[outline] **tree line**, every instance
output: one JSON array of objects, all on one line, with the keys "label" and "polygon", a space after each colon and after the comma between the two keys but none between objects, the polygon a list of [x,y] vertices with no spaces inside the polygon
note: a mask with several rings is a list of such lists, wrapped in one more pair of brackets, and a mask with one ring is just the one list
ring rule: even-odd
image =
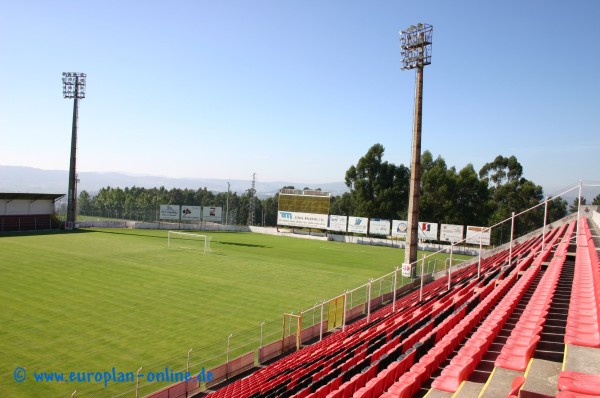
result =
[{"label": "tree line", "polygon": [[[534,206],[545,199],[542,187],[523,177],[523,167],[514,156],[507,157],[499,156],[485,165],[477,172],[470,163],[458,171],[454,166],[449,167],[441,156],[434,157],[428,150],[422,154],[421,165],[420,220],[450,224],[488,226],[511,217],[512,212],[518,213]],[[147,221],[155,221],[158,217],[158,209],[161,204],[171,204],[222,207],[230,225],[247,225],[249,221],[254,225],[276,226],[277,221],[278,195],[264,199],[256,198],[251,188],[240,195],[235,192],[214,193],[204,188],[197,189],[133,188],[108,187],[102,188],[94,197],[84,190],[79,194],[78,211],[80,215]],[[396,165],[383,160],[384,148],[381,144],[375,144],[353,165],[345,173],[345,183],[349,191],[331,198],[330,214],[376,218],[406,220],[409,196],[410,168],[402,164]],[[514,232],[521,234],[543,225],[544,205],[517,218]],[[548,222],[555,221],[578,209],[576,200],[568,209],[568,203],[563,198],[555,198],[548,203]],[[502,226],[493,232],[495,242],[506,241],[510,226]],[[254,220],[248,219],[251,206],[254,206]],[[599,194],[591,204],[600,204]]]},{"label": "tree line", "polygon": [[[511,217],[512,212],[519,213],[533,207],[546,199],[542,187],[523,177],[523,168],[515,156],[505,157],[500,155],[486,164],[477,172],[470,163],[458,171],[455,167],[449,167],[441,156],[434,158],[431,152],[424,151],[421,161],[420,220],[439,223],[463,225],[490,226]],[[410,179],[410,169],[402,164],[396,165],[383,161],[384,147],[380,144],[374,144],[358,162],[347,170],[344,181],[351,191],[334,200],[342,214],[406,220],[408,207]],[[516,236],[543,226],[545,207],[540,206],[516,218],[515,229]],[[578,204],[576,199],[568,209],[568,204],[563,198],[558,197],[548,201],[547,218],[548,224],[565,216],[570,212],[576,212]],[[498,242],[505,241],[510,231],[510,225],[502,225],[493,231],[493,241]],[[600,194],[594,199],[592,204],[600,205]],[[581,204],[587,204],[583,198]]]},{"label": "tree line", "polygon": [[[124,188],[108,186],[100,189],[96,195],[92,195],[84,190],[80,192],[77,205],[79,215],[106,218],[154,222],[158,220],[158,213],[160,205],[169,204],[197,206],[214,206],[223,208],[223,214],[227,216],[227,222],[232,225],[247,225],[252,195],[250,189],[240,196],[235,192],[225,192],[215,193],[205,188],[195,190],[174,188],[169,190],[164,187],[157,188],[129,187]],[[272,205],[269,200],[261,201],[255,199],[255,205],[259,211],[260,207],[269,204],[269,211]],[[274,216],[264,219],[270,223],[276,222],[277,203],[275,201]],[[262,219],[263,214],[255,212],[255,216],[262,217],[256,219],[255,223]]]}]

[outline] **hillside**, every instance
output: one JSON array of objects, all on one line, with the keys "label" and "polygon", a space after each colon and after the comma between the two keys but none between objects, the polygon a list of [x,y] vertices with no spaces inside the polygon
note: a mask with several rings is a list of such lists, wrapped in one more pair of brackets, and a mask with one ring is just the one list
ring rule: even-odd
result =
[{"label": "hillside", "polygon": [[[112,172],[79,172],[79,178],[78,191],[85,190],[92,193],[96,192],[101,188],[109,186],[122,188],[135,186],[150,188],[163,186],[168,189],[177,188],[185,188],[196,189],[206,187],[209,191],[222,192],[227,191],[227,185],[229,181],[231,192],[243,193],[251,187],[251,180],[233,180],[205,178],[175,178],[160,176],[143,176]],[[0,192],[66,193],[68,185],[68,170],[46,170],[29,167],[17,166],[0,166]],[[337,182],[321,184],[309,184],[290,181],[263,181],[257,180],[257,190],[258,196],[272,196],[282,187],[291,185],[301,189],[307,186],[311,188],[320,188],[335,195],[340,195],[348,190],[343,182]]]}]

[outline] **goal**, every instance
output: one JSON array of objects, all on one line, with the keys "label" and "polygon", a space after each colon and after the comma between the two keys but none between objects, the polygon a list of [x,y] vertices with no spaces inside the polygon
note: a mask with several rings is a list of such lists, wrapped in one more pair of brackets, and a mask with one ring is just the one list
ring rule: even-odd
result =
[{"label": "goal", "polygon": [[203,254],[210,253],[211,251],[210,243],[211,239],[209,236],[200,234],[188,233],[176,231],[168,231],[168,248],[174,248],[194,250],[200,250]]}]

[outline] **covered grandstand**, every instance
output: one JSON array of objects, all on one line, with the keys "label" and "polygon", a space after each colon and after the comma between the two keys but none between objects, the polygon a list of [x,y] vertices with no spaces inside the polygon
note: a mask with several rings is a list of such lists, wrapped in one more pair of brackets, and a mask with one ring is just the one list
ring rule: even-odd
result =
[{"label": "covered grandstand", "polygon": [[43,230],[59,229],[61,224],[55,213],[55,203],[66,195],[62,194],[33,193],[0,193],[0,232],[38,231]]}]

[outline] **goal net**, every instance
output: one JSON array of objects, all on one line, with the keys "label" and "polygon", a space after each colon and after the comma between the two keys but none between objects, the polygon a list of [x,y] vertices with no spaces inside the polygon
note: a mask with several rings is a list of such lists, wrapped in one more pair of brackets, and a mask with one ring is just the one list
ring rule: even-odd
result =
[{"label": "goal net", "polygon": [[200,234],[190,233],[175,231],[168,231],[168,248],[173,248],[193,250],[198,250],[205,254],[211,252],[211,247],[210,245],[211,237],[204,235]]}]

